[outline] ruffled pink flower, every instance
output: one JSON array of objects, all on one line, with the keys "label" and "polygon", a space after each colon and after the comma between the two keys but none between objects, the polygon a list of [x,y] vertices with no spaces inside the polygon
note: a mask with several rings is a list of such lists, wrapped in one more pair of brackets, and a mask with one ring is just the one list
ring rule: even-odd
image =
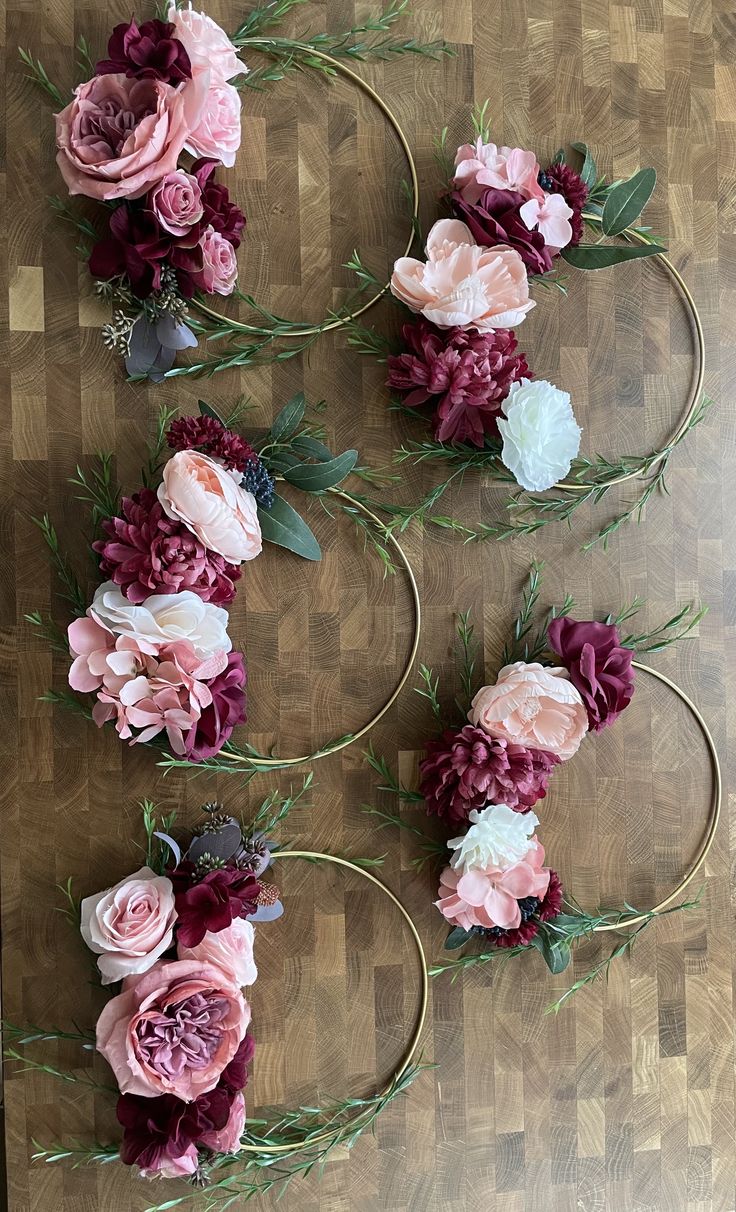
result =
[{"label": "ruffled pink flower", "polygon": [[475,927],[513,929],[520,925],[522,919],[518,901],[529,896],[541,899],[545,896],[550,880],[550,870],[544,867],[544,849],[535,838],[525,859],[504,870],[494,866],[483,869],[473,868],[466,870],[449,867],[444,869],[440,878],[439,899],[435,903],[445,918],[453,924],[469,931]]},{"label": "ruffled pink flower", "polygon": [[474,145],[465,144],[458,149],[455,160],[455,173],[453,184],[468,202],[476,202],[487,187],[503,190],[513,190],[523,194],[526,199],[541,198],[545,195],[538,181],[540,167],[533,152],[518,148],[500,147],[493,143],[484,144],[479,137]]},{"label": "ruffled pink flower", "polygon": [[193,156],[214,159],[222,163],[225,167],[232,168],[241,142],[241,98],[237,88],[227,83],[211,83],[198,125],[188,136],[186,148]]},{"label": "ruffled pink flower", "polygon": [[173,24],[176,37],[183,45],[188,55],[194,75],[208,73],[211,83],[224,82],[240,74],[246,73],[248,69],[237,57],[238,50],[221,27],[205,13],[189,8],[181,8],[171,5],[166,18]]},{"label": "ruffled pink flower", "polygon": [[201,1145],[218,1153],[233,1154],[239,1152],[242,1146],[241,1138],[244,1132],[246,1117],[246,1110],[245,1097],[241,1091],[234,1096],[231,1106],[228,1121],[224,1128],[218,1131],[212,1131],[204,1135],[201,1139]]},{"label": "ruffled pink flower", "polygon": [[[220,652],[203,662],[199,660],[190,644],[184,642],[162,648],[159,662],[150,661],[146,673],[132,679],[121,688],[117,697],[124,710],[127,725],[143,730],[130,743],[145,743],[165,730],[172,749],[177,755],[184,755],[186,748],[185,736],[196,724],[205,709],[212,704],[212,696],[208,683],[227,667],[228,653]],[[101,693],[98,697],[100,702],[106,702]]]}]

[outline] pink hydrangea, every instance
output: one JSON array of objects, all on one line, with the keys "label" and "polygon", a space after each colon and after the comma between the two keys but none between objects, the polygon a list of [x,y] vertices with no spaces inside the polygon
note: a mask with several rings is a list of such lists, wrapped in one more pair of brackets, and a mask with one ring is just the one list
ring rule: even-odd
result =
[{"label": "pink hydrangea", "polygon": [[535,839],[524,859],[504,869],[494,865],[484,868],[447,866],[440,877],[439,898],[435,903],[445,918],[454,925],[469,931],[475,927],[513,929],[521,924],[521,913],[518,902],[524,898],[531,896],[542,899],[546,893],[550,882],[550,870],[544,867],[544,849]]}]

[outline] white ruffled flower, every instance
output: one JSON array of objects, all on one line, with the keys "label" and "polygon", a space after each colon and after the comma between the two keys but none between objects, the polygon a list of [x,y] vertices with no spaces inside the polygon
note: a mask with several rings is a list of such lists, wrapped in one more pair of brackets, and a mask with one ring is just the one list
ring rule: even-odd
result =
[{"label": "white ruffled flower", "polygon": [[226,610],[204,601],[196,594],[188,590],[173,594],[152,595],[139,605],[132,604],[112,581],[107,581],[97,588],[89,614],[115,634],[129,637],[137,643],[143,651],[154,655],[161,646],[187,640],[193,647],[198,658],[203,661],[217,654],[231,651],[232,642],[227,632],[228,615]]},{"label": "white ruffled flower", "polygon": [[581,431],[575,420],[569,394],[559,389],[547,381],[522,379],[513,384],[501,406],[506,419],[498,419],[498,426],[503,442],[501,458],[522,487],[531,491],[543,491],[552,487],[566,476],[579,450]]},{"label": "white ruffled flower", "polygon": [[505,804],[487,806],[483,811],[472,810],[469,816],[472,825],[465,834],[448,842],[448,847],[456,851],[451,860],[451,867],[467,870],[474,868],[486,869],[490,866],[506,869],[524,858],[532,847],[534,831],[539,822],[534,813],[518,813]]}]

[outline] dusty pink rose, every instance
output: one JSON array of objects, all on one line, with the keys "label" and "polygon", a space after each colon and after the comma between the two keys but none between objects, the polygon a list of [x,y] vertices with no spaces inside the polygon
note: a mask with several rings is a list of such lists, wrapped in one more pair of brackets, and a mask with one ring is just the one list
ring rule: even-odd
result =
[{"label": "dusty pink rose", "polygon": [[240,487],[240,475],[228,472],[213,458],[193,450],[176,452],[164,465],[162,482],[158,490],[158,497],[167,515],[183,521],[208,549],[217,552],[231,563],[237,564],[254,558],[263,550],[255,496]]},{"label": "dusty pink rose", "polygon": [[233,247],[227,239],[212,227],[208,227],[202,237],[201,246],[203,257],[203,269],[191,275],[196,286],[208,293],[217,293],[223,295],[231,294],[236,283],[238,270],[236,254]]},{"label": "dusty pink rose", "polygon": [[201,220],[204,212],[201,189],[196,178],[181,169],[166,175],[150,194],[149,205],[164,229],[175,236],[186,235],[194,225]]},{"label": "dusty pink rose", "polygon": [[483,869],[473,868],[469,870],[455,869],[449,866],[444,869],[440,878],[439,897],[435,904],[448,921],[469,931],[474,927],[512,929],[518,927],[522,920],[518,900],[531,896],[542,899],[549,885],[551,871],[544,867],[544,848],[535,840],[525,858],[504,870],[494,866]]},{"label": "dusty pink rose", "polygon": [[207,78],[199,77],[177,88],[154,78],[135,79],[120,75],[102,75],[79,86],[71,103],[56,116],[57,163],[71,195],[81,194],[103,201],[139,197],[177,168],[177,161],[191,131],[197,126],[206,97]]},{"label": "dusty pink rose", "polygon": [[204,13],[195,11],[191,8],[178,8],[172,5],[166,19],[174,25],[176,38],[182,43],[189,57],[193,74],[209,72],[211,83],[223,83],[235,76],[247,72],[247,68],[237,57],[237,50],[223,29]]},{"label": "dusty pink rose", "polygon": [[538,663],[515,662],[502,668],[495,685],[481,688],[473,699],[468,718],[471,723],[496,737],[534,749],[550,752],[565,760],[576,752],[588,728],[587,714],[581,697],[565,669],[545,667]]},{"label": "dusty pink rose", "polygon": [[123,993],[107,1002],[96,1024],[97,1048],[111,1066],[121,1092],[146,1096],[172,1094],[188,1103],[215,1087],[222,1072],[236,1054],[250,1021],[250,1009],[236,983],[217,966],[196,961],[175,961],[168,963],[159,963],[142,976],[126,980]]},{"label": "dusty pink rose", "polygon": [[99,956],[97,963],[104,984],[109,984],[129,976],[146,972],[173,943],[173,929],[176,916],[172,882],[166,877],[157,875],[148,867],[144,867],[120,881],[113,887],[84,899],[81,904],[81,933],[88,947]]},{"label": "dusty pink rose", "polygon": [[142,1178],[150,1179],[159,1178],[186,1178],[195,1173],[199,1166],[199,1158],[198,1151],[195,1145],[189,1145],[182,1155],[176,1157],[168,1156],[162,1157],[159,1164],[154,1167],[145,1167],[140,1169],[139,1173]]},{"label": "dusty pink rose", "polygon": [[214,159],[221,162],[225,167],[233,167],[241,141],[241,98],[237,88],[227,83],[216,83],[210,86],[197,126],[188,136],[186,147],[194,156]]},{"label": "dusty pink rose", "polygon": [[457,220],[445,219],[437,221],[430,231],[426,246],[427,262],[404,256],[396,261],[390,285],[392,293],[414,312],[419,312],[439,328],[474,328],[481,332],[516,327],[536,304],[530,299],[526,268],[518,253],[502,244],[487,248],[478,245],[467,225]]},{"label": "dusty pink rose", "polygon": [[252,923],[242,918],[235,918],[228,927],[215,933],[208,931],[200,943],[193,947],[178,945],[177,952],[179,958],[217,964],[230,974],[240,987],[254,984],[257,978],[257,970],[254,960],[253,948],[255,931]]},{"label": "dusty pink rose", "polygon": [[245,1098],[242,1092],[238,1092],[234,1097],[231,1105],[229,1119],[224,1128],[218,1131],[214,1130],[203,1135],[200,1142],[201,1145],[218,1153],[227,1153],[231,1154],[239,1152],[242,1146],[241,1141],[245,1126],[246,1114]]},{"label": "dusty pink rose", "polygon": [[479,137],[474,145],[465,144],[458,149],[455,160],[455,173],[452,184],[462,193],[464,200],[472,203],[477,202],[484,191],[489,187],[502,190],[513,190],[524,195],[528,199],[544,199],[544,192],[538,181],[539,165],[533,152],[517,148],[499,147],[493,143],[484,144]]}]

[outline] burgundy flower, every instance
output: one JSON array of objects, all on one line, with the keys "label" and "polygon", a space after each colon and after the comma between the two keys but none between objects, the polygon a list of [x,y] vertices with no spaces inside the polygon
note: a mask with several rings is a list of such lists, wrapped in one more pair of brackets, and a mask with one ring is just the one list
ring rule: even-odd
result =
[{"label": "burgundy flower", "polygon": [[115,26],[108,43],[108,58],[98,62],[95,69],[95,75],[122,74],[132,78],[155,78],[176,85],[192,76],[190,59],[184,46],[174,35],[175,28],[173,24],[156,19],[145,22],[139,27],[135,20]]},{"label": "burgundy flower", "polygon": [[213,700],[202,709],[200,717],[185,735],[185,752],[189,761],[198,762],[215,755],[229,738],[236,726],[246,721],[246,695],[245,690],[247,675],[243,655],[238,652],[229,652],[226,669],[207,683]]},{"label": "burgundy flower", "polygon": [[620,646],[620,635],[616,626],[598,622],[578,622],[566,617],[554,619],[548,630],[548,638],[551,649],[558,654],[569,673],[570,679],[582,697],[587,712],[590,730],[597,732],[612,723],[629,703],[634,693],[634,677],[631,650]]},{"label": "burgundy flower", "polygon": [[169,1094],[152,1097],[124,1094],[119,1097],[117,1105],[117,1117],[124,1130],[120,1156],[124,1164],[136,1165],[145,1170],[158,1171],[164,1162],[180,1158],[188,1148],[209,1132],[222,1130],[228,1121],[232,1099],[231,1091],[220,1083],[216,1088],[189,1103]]},{"label": "burgundy flower", "polygon": [[124,274],[128,276],[132,290],[138,298],[144,299],[160,286],[162,264],[170,251],[170,238],[163,230],[152,212],[122,204],[113,211],[109,223],[109,236],[93,246],[89,261],[89,269],[93,277],[100,279],[110,279]]},{"label": "burgundy flower", "polygon": [[503,739],[492,738],[483,730],[468,724],[458,730],[445,730],[441,737],[426,744],[427,756],[420,765],[420,790],[426,801],[428,813],[443,817],[454,827],[467,828],[469,814],[474,809],[481,809],[489,803],[503,803],[520,812],[525,812],[546,795],[550,774],[560,759],[553,754],[540,750],[531,750]]},{"label": "burgundy flower", "polygon": [[386,385],[405,394],[404,403],[411,407],[436,401],[437,409],[434,419],[434,435],[441,442],[469,442],[482,447],[487,434],[497,435],[496,420],[512,383],[524,377],[531,377],[524,354],[514,354],[517,344],[513,331],[505,330],[483,333],[457,328],[441,331],[421,316],[417,321],[403,326],[402,337],[408,348],[406,352],[388,358],[389,376]]},{"label": "burgundy flower", "polygon": [[130,497],[121,499],[121,515],[106,520],[101,524],[106,537],[93,543],[93,548],[101,557],[100,572],[118,585],[130,602],[138,604],[154,593],[174,594],[182,590],[190,590],[206,601],[221,606],[229,604],[235,597],[235,582],[241,575],[240,567],[228,563],[219,553],[208,550],[184,523],[168,518],[152,489],[144,489]]},{"label": "burgundy flower", "polygon": [[493,941],[496,946],[502,948],[509,948],[518,945],[528,945],[538,933],[539,929],[538,923],[531,919],[524,922],[517,928],[506,930],[499,930]]},{"label": "burgundy flower", "polygon": [[229,192],[226,186],[215,182],[212,177],[218,165],[217,161],[209,159],[199,159],[194,162],[190,171],[196,178],[201,188],[204,211],[203,221],[206,225],[210,225],[226,239],[235,248],[240,247],[241,235],[247,221],[241,209],[229,200]]},{"label": "burgundy flower", "polygon": [[197,869],[193,863],[184,860],[168,873],[174,887],[177,918],[177,941],[186,947],[196,947],[208,932],[215,933],[227,928],[235,918],[246,918],[256,912],[260,885],[250,872],[243,871],[234,866],[227,866],[210,871],[201,879],[197,880]]},{"label": "burgundy flower", "polygon": [[243,472],[247,464],[259,460],[256,452],[252,446],[239,435],[228,429],[214,417],[206,415],[179,418],[172,423],[167,433],[167,440],[169,447],[176,451],[197,449],[213,457],[221,459],[225,467]]},{"label": "burgundy flower", "polygon": [[529,231],[519,213],[527,198],[514,190],[485,189],[477,203],[468,203],[457,190],[451,194],[451,208],[454,216],[467,224],[477,242],[483,246],[506,245],[518,252],[525,264],[529,274],[544,274],[552,268],[552,253],[545,243],[543,235],[537,230]]},{"label": "burgundy flower", "polygon": [[563,892],[561,882],[556,871],[551,870],[548,888],[536,911],[535,916],[539,921],[544,922],[551,920],[561,912]]},{"label": "burgundy flower", "polygon": [[549,165],[542,175],[542,187],[548,192],[562,194],[568,205],[574,211],[569,220],[573,233],[570,242],[570,246],[578,245],[583,235],[583,223],[581,215],[590,190],[580,176],[574,170],[564,163]]},{"label": "burgundy flower", "polygon": [[245,1088],[248,1078],[248,1067],[252,1061],[255,1050],[255,1042],[252,1035],[248,1033],[241,1043],[234,1057],[222,1072],[217,1087],[225,1089],[233,1094]]}]

